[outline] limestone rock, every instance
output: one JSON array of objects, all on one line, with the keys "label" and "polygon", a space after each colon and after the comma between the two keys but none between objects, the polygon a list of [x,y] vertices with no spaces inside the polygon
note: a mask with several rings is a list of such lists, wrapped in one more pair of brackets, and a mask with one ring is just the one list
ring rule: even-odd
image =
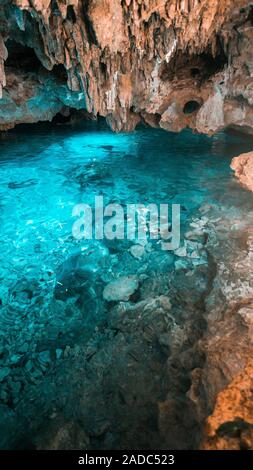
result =
[{"label": "limestone rock", "polygon": [[232,159],[231,167],[235,172],[236,177],[238,178],[241,184],[251,191],[253,191],[253,152],[249,152],[241,155]]},{"label": "limestone rock", "polygon": [[253,414],[252,399],[253,377],[253,361],[250,359],[242,372],[235,377],[228,387],[221,391],[217,397],[213,413],[207,420],[203,448],[207,450],[221,450],[242,449],[253,450]]},{"label": "limestone rock", "polygon": [[[112,129],[132,131],[141,119],[149,125],[175,131],[188,127],[202,133],[211,134],[229,126],[253,134],[253,62],[251,56],[253,38],[252,5],[246,0],[205,0],[181,2],[175,0],[165,1],[113,0],[61,0],[51,1],[2,0],[0,12],[0,86],[3,90],[3,96],[0,100],[1,120],[0,129],[9,128],[20,122],[33,122],[50,119],[57,114],[65,111],[64,106],[69,110],[82,108],[95,115],[105,116]],[[65,89],[62,96],[57,95],[57,86],[40,81],[41,69],[49,72],[54,79],[61,73]],[[31,89],[31,95],[27,98],[27,90]],[[50,97],[46,106],[45,96]],[[9,80],[10,74],[17,79]],[[41,102],[45,108],[41,110]]]},{"label": "limestone rock", "polygon": [[105,288],[103,292],[103,298],[107,301],[128,301],[133,294],[135,293],[138,288],[139,284],[137,277],[133,275],[123,276],[116,280],[109,283]]}]

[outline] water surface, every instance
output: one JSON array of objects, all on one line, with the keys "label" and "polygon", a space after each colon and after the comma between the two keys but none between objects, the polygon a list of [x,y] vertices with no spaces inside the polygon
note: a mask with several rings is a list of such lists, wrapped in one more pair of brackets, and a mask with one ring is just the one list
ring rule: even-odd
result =
[{"label": "water surface", "polygon": [[[105,204],[115,202],[123,205],[135,203],[148,204],[174,203],[181,204],[182,243],[190,220],[195,217],[199,209],[209,205],[228,213],[235,219],[242,220],[252,207],[252,196],[237,184],[230,168],[231,157],[252,149],[251,139],[223,133],[211,138],[186,131],[180,134],[172,134],[159,130],[140,128],[131,134],[113,134],[102,121],[74,127],[65,126],[53,127],[47,126],[21,127],[0,140],[0,215],[1,219],[0,256],[1,300],[0,323],[0,401],[3,411],[0,423],[1,447],[24,447],[43,444],[31,444],[35,421],[34,414],[39,414],[38,426],[46,426],[56,407],[54,393],[62,394],[61,411],[73,419],[79,412],[75,407],[76,393],[67,382],[72,367],[80,366],[80,352],[75,349],[98,339],[108,325],[107,315],[112,306],[103,301],[102,292],[107,283],[123,275],[137,275],[141,281],[141,289],[133,304],[163,295],[169,296],[169,280],[180,267],[187,268],[182,258],[173,253],[164,252],[156,241],[149,246],[142,260],[135,259],[129,251],[132,241],[77,241],[72,238],[72,210],[75,205],[83,202],[93,207],[95,195],[103,195]],[[163,397],[167,384],[162,385],[159,376],[151,391],[144,392],[150,372],[146,371],[141,387],[142,403],[147,403],[138,419],[144,424],[152,393],[155,401]],[[152,428],[153,424],[145,424],[148,442],[140,440],[141,445],[151,446],[157,431]],[[105,430],[105,446],[122,445],[109,440],[110,431]],[[88,398],[83,403],[90,411],[90,416],[97,416]],[[50,388],[56,377],[63,381],[61,388]],[[156,359],[162,368],[166,361],[166,354]],[[201,262],[195,261],[193,267],[207,262],[205,256]],[[98,440],[93,444],[89,441],[88,447],[98,447]],[[94,391],[92,386],[87,393],[89,397]],[[143,339],[135,337],[136,346]],[[121,383],[120,373],[117,381],[117,386]],[[14,435],[17,423],[21,426]],[[101,386],[101,390],[108,390],[106,385]],[[133,392],[136,378],[133,374]],[[36,405],[31,404],[34,395]]]}]

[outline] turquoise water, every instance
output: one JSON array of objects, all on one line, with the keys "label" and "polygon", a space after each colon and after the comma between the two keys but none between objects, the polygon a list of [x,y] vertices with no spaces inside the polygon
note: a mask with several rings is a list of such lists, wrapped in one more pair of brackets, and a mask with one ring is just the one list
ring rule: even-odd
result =
[{"label": "turquoise water", "polygon": [[154,130],[143,129],[129,135],[123,134],[115,135],[102,125],[91,124],[84,129],[44,129],[34,130],[28,127],[24,133],[13,133],[10,139],[1,142],[0,178],[1,184],[1,251],[5,255],[0,267],[7,270],[4,274],[7,284],[11,282],[15,265],[15,274],[36,273],[42,269],[53,270],[73,250],[73,241],[70,236],[73,223],[72,210],[76,204],[84,202],[93,206],[95,195],[103,195],[105,203],[116,202],[125,205],[131,203],[169,203],[178,203],[182,205],[182,220],[203,203],[225,203],[225,194],[230,191],[228,203],[235,204],[239,189],[235,184],[231,193],[232,173],[229,168],[231,157],[251,148],[251,142],[222,134],[211,139],[201,136],[195,136],[188,132],[176,135]]},{"label": "turquoise water", "polygon": [[[189,222],[200,208],[208,204],[231,212],[241,220],[252,205],[252,198],[235,180],[229,166],[232,157],[252,148],[252,141],[236,135],[220,134],[212,138],[195,135],[187,131],[177,135],[158,130],[141,128],[130,134],[113,134],[103,122],[74,127],[56,127],[42,126],[21,128],[12,132],[0,141],[0,215],[1,219],[0,256],[1,299],[0,322],[0,401],[3,413],[0,422],[0,447],[20,447],[33,446],[29,432],[39,432],[31,423],[35,414],[40,414],[37,426],[46,425],[50,406],[44,409],[39,397],[41,390],[49,389],[54,377],[72,373],[70,367],[74,367],[76,346],[86,344],[105,328],[108,313],[112,307],[103,300],[103,288],[111,281],[125,275],[139,276],[142,284],[137,296],[131,300],[135,304],[153,296],[168,294],[168,282],[182,258],[171,252],[164,252],[158,242],[152,242],[141,259],[134,258],[129,251],[133,243],[127,240],[77,241],[72,237],[73,207],[80,203],[94,205],[94,196],[103,195],[105,203],[118,203],[124,206],[132,203],[181,204],[182,244]],[[23,428],[25,417],[31,414],[26,432]],[[36,407],[32,408],[30,397],[36,394]],[[13,436],[13,428],[19,424],[21,428]],[[69,400],[75,400],[73,389],[69,394]],[[65,387],[65,400],[68,395],[68,387]],[[159,397],[159,388],[155,389]],[[44,399],[50,401],[50,395]]]}]

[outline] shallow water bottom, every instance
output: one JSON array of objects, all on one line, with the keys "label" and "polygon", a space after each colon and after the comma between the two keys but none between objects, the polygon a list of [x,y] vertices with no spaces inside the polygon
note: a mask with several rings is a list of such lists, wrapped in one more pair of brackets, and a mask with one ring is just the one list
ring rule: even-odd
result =
[{"label": "shallow water bottom", "polygon": [[[248,218],[252,205],[252,197],[235,180],[229,166],[232,157],[252,148],[252,142],[239,136],[222,133],[212,138],[194,135],[187,131],[178,135],[141,127],[132,134],[114,134],[101,122],[75,127],[26,127],[14,131],[1,140],[0,167],[1,218],[0,309],[0,448],[51,448],[110,449],[193,448],[198,446],[201,438],[201,429],[187,395],[191,385],[190,371],[202,367],[205,359],[192,349],[205,330],[205,300],[210,292],[215,273],[207,245],[211,224],[218,221],[219,231],[214,242],[223,247],[218,253],[220,258],[227,256],[223,241],[236,238],[236,250],[243,249],[243,233],[239,223]],[[104,204],[117,203],[125,209],[128,204],[181,204],[181,249],[174,251],[162,250],[161,240],[148,240],[140,245],[137,240],[76,240],[72,234],[74,205],[84,203],[94,207],[95,196],[103,196]],[[136,283],[132,295],[125,299],[105,299],[104,288],[123,277],[123,286],[130,281]],[[225,218],[232,222],[221,227]]]}]

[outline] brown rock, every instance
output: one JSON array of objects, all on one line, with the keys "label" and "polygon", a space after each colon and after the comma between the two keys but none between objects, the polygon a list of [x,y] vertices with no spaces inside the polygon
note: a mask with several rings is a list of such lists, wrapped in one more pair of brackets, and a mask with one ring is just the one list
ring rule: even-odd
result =
[{"label": "brown rock", "polygon": [[[229,385],[217,397],[213,413],[207,420],[203,448],[207,450],[243,449],[253,450],[253,398],[252,394],[253,386],[253,362],[251,358],[241,373],[237,375]],[[252,356],[252,351],[248,353]]]},{"label": "brown rock", "polygon": [[231,167],[235,172],[236,177],[238,178],[241,184],[251,191],[253,191],[253,152],[249,152],[236,157],[232,160]]},{"label": "brown rock", "polygon": [[[198,132],[211,134],[229,126],[253,133],[253,62],[251,56],[253,29],[251,22],[251,8],[248,0],[207,0],[180,2],[176,0],[165,1],[113,0],[58,0],[54,3],[47,0],[38,0],[31,2],[24,0],[15,0],[16,9],[10,9],[10,2],[3,0],[0,15],[1,50],[11,41],[28,46],[34,50],[43,67],[54,73],[55,66],[61,65],[66,71],[69,92],[82,92],[85,97],[87,111],[95,115],[99,114],[106,117],[108,122],[115,131],[132,131],[142,117],[149,125],[175,131],[188,127]],[[0,84],[5,88],[4,99],[11,90],[11,85],[5,84],[4,75],[9,66],[5,53],[3,58],[0,53]],[[5,117],[0,126],[15,125],[15,121]],[[19,114],[21,122],[28,122],[28,118],[22,109]],[[57,114],[57,109],[52,108],[50,113]],[[19,72],[22,67],[18,61]],[[40,113],[38,108],[37,121]]]}]

